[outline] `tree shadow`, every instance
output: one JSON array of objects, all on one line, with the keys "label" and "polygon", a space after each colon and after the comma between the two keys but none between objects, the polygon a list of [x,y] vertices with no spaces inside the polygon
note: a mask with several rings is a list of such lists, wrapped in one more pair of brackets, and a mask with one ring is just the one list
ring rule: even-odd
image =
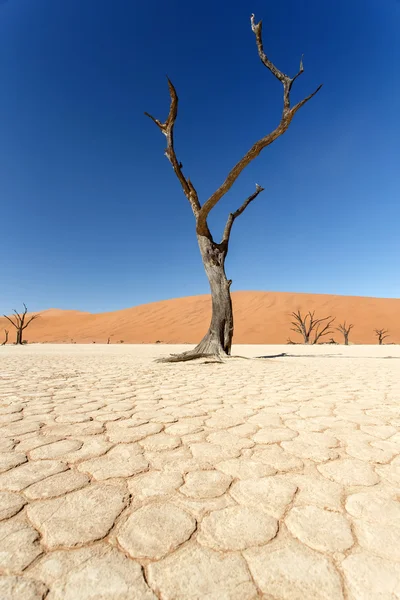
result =
[{"label": "tree shadow", "polygon": [[258,356],[254,358],[261,359],[268,359],[284,357],[293,356],[286,353],[279,353],[281,354],[272,355]]},{"label": "tree shadow", "polygon": [[257,359],[269,359],[285,357],[288,358],[330,358],[353,359],[400,359],[400,357],[394,356],[381,356],[383,357],[375,356],[347,356],[339,354],[313,354],[309,355],[303,354],[298,355],[285,353],[281,353],[281,354],[260,356],[254,357]]}]

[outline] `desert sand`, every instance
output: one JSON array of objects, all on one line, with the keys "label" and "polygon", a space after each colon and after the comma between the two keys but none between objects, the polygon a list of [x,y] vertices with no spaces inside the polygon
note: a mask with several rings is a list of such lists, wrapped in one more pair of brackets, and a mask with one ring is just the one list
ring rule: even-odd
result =
[{"label": "desert sand", "polygon": [[[41,313],[41,318],[34,321],[25,332],[25,338],[30,342],[93,343],[106,343],[109,336],[111,343],[154,343],[158,340],[165,343],[198,343],[207,330],[211,312],[211,303],[209,295],[204,295],[157,302],[108,313],[93,314],[76,311],[51,309]],[[390,334],[387,343],[400,343],[400,299],[394,299],[325,295],[269,292],[238,292],[232,293],[234,309],[235,327],[234,342],[241,344],[284,344],[289,336],[294,340],[300,341],[299,336],[290,331],[290,313],[299,308],[303,311],[314,310],[318,316],[336,316],[336,324],[345,321],[355,324],[349,341],[360,344],[376,344],[374,329],[388,328]],[[10,341],[15,341],[15,332],[5,318],[0,318],[0,341],[3,328],[10,329]],[[333,336],[336,341],[342,342],[341,334],[335,330]]]},{"label": "desert sand", "polygon": [[272,597],[277,600],[386,600],[400,598],[400,348],[396,346],[234,346],[235,355],[271,357],[262,359],[230,359],[223,364],[204,361],[182,364],[159,364],[153,358],[182,350],[182,346],[146,345],[38,345],[0,347],[0,597],[9,600],[139,600],[146,599],[181,600],[252,600]]}]

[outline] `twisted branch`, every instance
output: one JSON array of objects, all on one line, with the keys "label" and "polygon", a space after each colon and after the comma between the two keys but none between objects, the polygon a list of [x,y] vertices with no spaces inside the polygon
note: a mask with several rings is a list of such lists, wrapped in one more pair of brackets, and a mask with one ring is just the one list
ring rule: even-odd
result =
[{"label": "twisted branch", "polygon": [[200,210],[200,205],[196,191],[189,178],[185,177],[182,171],[183,167],[182,163],[178,161],[174,146],[174,127],[178,112],[178,98],[176,90],[169,78],[167,78],[171,102],[168,117],[164,123],[154,117],[147,112],[143,113],[150,118],[160,129],[167,139],[167,146],[165,154],[172,166],[174,171],[180,182],[185,195],[189,202],[196,219]]}]

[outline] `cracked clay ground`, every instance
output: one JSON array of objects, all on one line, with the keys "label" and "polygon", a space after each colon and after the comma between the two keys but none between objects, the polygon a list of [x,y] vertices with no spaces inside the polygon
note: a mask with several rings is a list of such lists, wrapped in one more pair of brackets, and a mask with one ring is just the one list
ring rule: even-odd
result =
[{"label": "cracked clay ground", "polygon": [[400,598],[400,347],[237,347],[234,353],[252,356],[289,352],[298,355],[252,361],[233,359],[224,364],[156,364],[153,358],[178,348],[162,346],[36,345],[0,348],[0,600],[176,600],[185,599],[246,600],[262,598],[266,600],[382,600]]}]

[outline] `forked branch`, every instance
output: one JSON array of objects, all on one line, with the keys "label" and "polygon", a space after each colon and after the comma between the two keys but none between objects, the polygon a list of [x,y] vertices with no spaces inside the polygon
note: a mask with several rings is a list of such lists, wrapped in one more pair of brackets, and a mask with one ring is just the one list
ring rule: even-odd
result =
[{"label": "forked branch", "polygon": [[299,72],[292,78],[280,71],[267,57],[263,49],[262,30],[262,22],[256,23],[254,15],[251,15],[251,26],[256,38],[256,42],[259,56],[262,62],[282,84],[284,89],[283,106],[283,110],[280,122],[274,130],[256,142],[237,164],[232,168],[224,182],[210,197],[201,208],[197,221],[197,233],[201,235],[206,235],[206,223],[208,215],[212,209],[230,189],[244,169],[259,155],[261,151],[286,132],[296,112],[307,102],[321,89],[322,84],[312,93],[290,109],[290,93],[293,83],[301,74],[304,70],[303,61],[301,58]]},{"label": "forked branch", "polygon": [[258,53],[261,61],[279,81],[283,84],[284,90],[284,100],[283,113],[288,112],[290,108],[290,91],[294,81],[304,72],[303,59],[301,56],[299,72],[292,78],[281,71],[269,60],[264,51],[262,35],[262,21],[255,23],[255,15],[251,14],[251,28],[255,35]]},{"label": "forked branch", "polygon": [[[271,61],[264,52],[262,34],[262,22],[256,23],[254,15],[251,15],[251,28],[255,35],[258,52],[261,61],[283,85],[283,109],[280,122],[274,130],[255,142],[248,152],[241,158],[231,170],[222,184],[208,199],[201,207],[197,193],[191,181],[183,174],[182,163],[177,159],[174,146],[174,127],[178,112],[178,98],[176,90],[169,78],[168,83],[171,101],[169,113],[166,121],[162,122],[146,112],[145,114],[152,120],[167,138],[167,146],[165,154],[170,161],[185,194],[190,203],[191,207],[196,219],[196,228],[197,234],[212,238],[207,223],[207,217],[213,208],[230,189],[244,169],[259,155],[261,151],[286,132],[296,112],[321,90],[322,84],[308,96],[291,108],[290,94],[294,81],[304,72],[303,59],[301,56],[299,70],[294,77],[290,77],[278,69]],[[236,211],[238,217],[255,197],[254,194],[247,204]],[[230,224],[231,215],[230,214],[225,230],[228,230],[228,236],[233,222],[236,217],[235,216]]]}]

